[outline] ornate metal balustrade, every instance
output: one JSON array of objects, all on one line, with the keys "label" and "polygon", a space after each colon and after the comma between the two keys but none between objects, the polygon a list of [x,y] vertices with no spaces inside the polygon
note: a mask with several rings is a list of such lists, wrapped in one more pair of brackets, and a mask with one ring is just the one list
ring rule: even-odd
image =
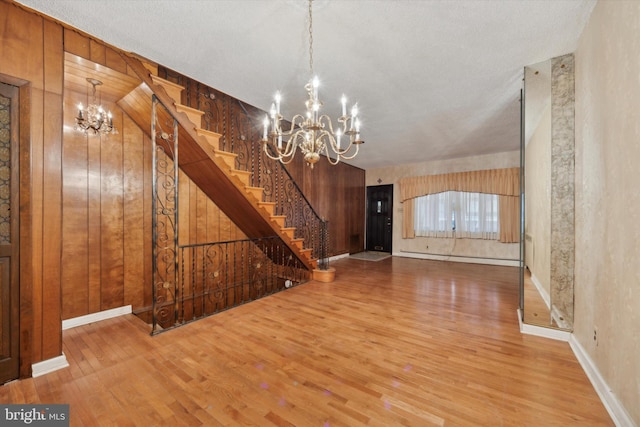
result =
[{"label": "ornate metal balustrade", "polygon": [[309,280],[310,273],[278,237],[274,237],[182,246],[178,250],[179,278],[180,288],[178,292],[177,311],[173,303],[159,309],[157,323],[164,328],[184,324],[275,293]]},{"label": "ornate metal balustrade", "polygon": [[158,108],[168,111],[154,95],[152,105],[152,149],[153,199],[152,203],[153,251],[153,277],[152,334],[181,325],[310,280],[310,272],[278,236],[273,237],[179,246],[178,173],[178,122],[172,118],[166,123],[160,123]]},{"label": "ornate metal balustrade", "polygon": [[203,111],[202,128],[222,134],[219,149],[237,154],[236,169],[251,171],[251,186],[264,188],[264,201],[276,203],[274,214],[286,216],[285,226],[296,228],[295,238],[304,238],[306,248],[312,249],[312,257],[319,260],[319,269],[328,269],[329,240],[328,223],[318,215],[286,168],[279,162],[271,159],[264,153],[260,142],[264,112],[253,107],[246,105],[234,98],[180,74],[164,68],[159,68],[159,75],[184,87],[183,103],[191,107]]}]

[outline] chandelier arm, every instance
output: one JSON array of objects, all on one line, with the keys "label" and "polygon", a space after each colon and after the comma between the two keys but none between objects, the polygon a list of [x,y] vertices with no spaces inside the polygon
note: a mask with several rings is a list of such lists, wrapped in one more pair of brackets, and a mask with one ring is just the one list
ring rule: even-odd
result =
[{"label": "chandelier arm", "polygon": [[[290,131],[282,132],[283,135],[292,135],[297,126],[301,129],[303,128],[303,124],[305,120],[304,116],[300,114],[297,114],[292,118],[291,123],[291,127]],[[300,122],[296,124],[296,122],[299,118]]]},{"label": "chandelier arm", "polygon": [[332,134],[330,135],[335,135],[332,122],[330,117],[328,115],[324,114],[318,118],[318,124],[322,125],[323,130],[324,128],[328,128],[328,131]]},{"label": "chandelier arm", "polygon": [[349,148],[350,149],[351,149],[354,144],[355,146],[355,152],[351,155],[346,155],[346,152],[350,150],[347,150],[346,150],[344,154],[340,154],[341,157],[345,160],[350,160],[356,157],[358,153],[360,144],[356,144],[350,143]]},{"label": "chandelier arm", "polygon": [[263,145],[264,152],[269,158],[273,160],[282,161],[283,156],[281,155],[275,155],[277,156],[272,155],[269,151],[268,144],[266,141]]},{"label": "chandelier arm", "polygon": [[[318,138],[318,140],[327,138],[329,143],[323,142],[326,146],[330,146],[333,153],[341,157],[346,160],[353,159],[357,153],[358,144],[354,144],[351,140],[345,149],[341,149],[337,146],[337,142],[333,134],[332,134],[327,130],[323,130]],[[356,153],[352,155],[347,155],[351,149],[355,145],[356,145]]]},{"label": "chandelier arm", "polygon": [[337,155],[335,161],[329,154],[329,152],[325,145],[324,154],[326,157],[328,162],[332,165],[337,165],[340,161],[341,156]]}]

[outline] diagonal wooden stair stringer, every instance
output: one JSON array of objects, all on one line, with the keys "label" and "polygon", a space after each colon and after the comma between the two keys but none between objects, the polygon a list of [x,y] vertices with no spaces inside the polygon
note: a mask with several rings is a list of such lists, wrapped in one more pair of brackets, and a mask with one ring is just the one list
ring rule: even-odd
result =
[{"label": "diagonal wooden stair stringer", "polygon": [[[284,227],[284,218],[273,214],[275,204],[263,201],[263,188],[249,186],[250,172],[235,169],[236,154],[222,151],[218,149],[219,134],[200,128],[200,118],[203,113],[179,103],[182,87],[153,75],[138,59],[122,54],[125,61],[140,79],[142,83],[116,103],[150,138],[152,113],[152,99],[154,94],[163,107],[156,109],[159,124],[172,124],[174,119],[178,122],[178,166],[249,238],[271,237],[277,234],[306,268],[312,271],[317,267],[317,260],[311,258],[311,249],[305,249],[303,239],[293,237],[296,229]],[[172,153],[173,144],[156,137],[157,143],[163,145],[167,153]],[[169,133],[174,129],[167,129]]]}]

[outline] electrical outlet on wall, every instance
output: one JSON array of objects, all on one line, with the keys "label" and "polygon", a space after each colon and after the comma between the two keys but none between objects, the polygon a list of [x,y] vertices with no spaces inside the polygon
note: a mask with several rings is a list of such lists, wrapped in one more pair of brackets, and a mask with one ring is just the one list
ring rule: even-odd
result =
[{"label": "electrical outlet on wall", "polygon": [[598,338],[597,334],[598,330],[597,326],[594,326],[594,330],[593,337],[596,347],[598,346]]}]

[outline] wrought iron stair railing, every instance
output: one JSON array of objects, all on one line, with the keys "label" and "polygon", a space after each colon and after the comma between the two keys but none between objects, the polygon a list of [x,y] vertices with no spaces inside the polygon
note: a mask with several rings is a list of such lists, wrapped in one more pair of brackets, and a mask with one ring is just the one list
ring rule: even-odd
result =
[{"label": "wrought iron stair railing", "polygon": [[[153,334],[176,327],[281,291],[309,280],[310,273],[291,252],[278,236],[271,237],[179,246],[176,258],[177,263],[176,286],[156,289],[152,329]],[[168,270],[169,276],[174,273]],[[168,283],[161,278],[160,282]]]},{"label": "wrought iron stair railing", "polygon": [[[152,334],[160,332],[273,293],[309,280],[311,273],[304,263],[279,236],[269,236],[232,241],[179,245],[180,224],[179,217],[179,123],[154,95],[152,99],[152,118],[151,123],[153,192],[152,205],[153,253]],[[165,122],[159,120],[158,108],[165,112]]]}]

